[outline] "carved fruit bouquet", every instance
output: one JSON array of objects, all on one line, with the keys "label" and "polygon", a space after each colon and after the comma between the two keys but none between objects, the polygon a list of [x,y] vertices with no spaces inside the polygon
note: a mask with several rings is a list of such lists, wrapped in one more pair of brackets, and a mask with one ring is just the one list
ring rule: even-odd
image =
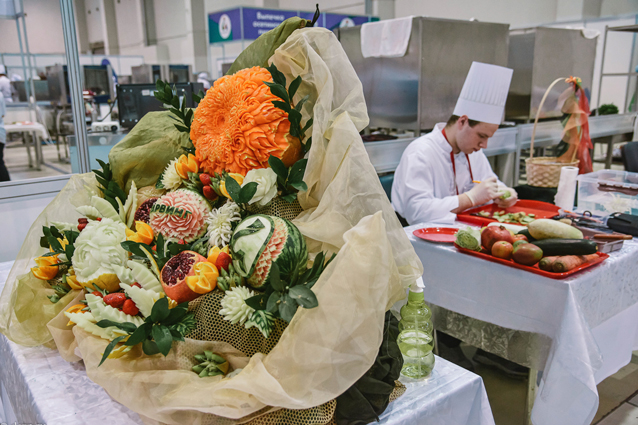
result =
[{"label": "carved fruit bouquet", "polygon": [[[51,251],[38,259],[32,271],[35,277],[48,281],[56,293],[49,298],[53,304],[73,288],[86,291],[85,299],[65,311],[70,322],[96,336],[110,341],[101,360],[121,356],[140,343],[145,354],[168,354],[174,340],[182,341],[197,325],[188,303],[214,292],[224,294],[218,314],[231,323],[256,328],[268,339],[277,318],[290,323],[298,308],[315,308],[319,303],[311,288],[330,261],[321,252],[310,263],[305,240],[295,225],[285,217],[293,218],[301,211],[296,192],[308,190],[303,178],[307,160],[300,157],[310,149],[311,140],[303,141],[303,135],[312,125],[311,118],[302,128],[300,111],[307,96],[294,105],[290,102],[302,80],[299,76],[286,88],[286,79],[274,65],[268,68],[253,67],[222,78],[201,98],[196,111],[179,108],[178,98],[168,84],[158,81],[156,97],[167,104],[180,122],[175,127],[190,134],[194,147],[169,163],[153,188],[138,192],[134,181],[127,194],[113,179],[110,164],[101,162],[102,170],[95,172],[99,187],[89,204],[76,208],[83,217],[76,223],[56,223],[43,229],[42,245]],[[228,364],[217,354],[203,352],[201,360],[206,366],[196,365],[192,369],[202,376],[228,373]]]}]

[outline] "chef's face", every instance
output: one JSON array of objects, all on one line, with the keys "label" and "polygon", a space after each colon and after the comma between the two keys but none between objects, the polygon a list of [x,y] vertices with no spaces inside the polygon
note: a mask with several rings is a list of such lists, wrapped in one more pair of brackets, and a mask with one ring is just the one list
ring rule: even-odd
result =
[{"label": "chef's face", "polygon": [[458,148],[464,153],[469,154],[476,152],[487,147],[488,139],[493,136],[498,128],[498,124],[493,124],[480,122],[474,126],[470,126],[468,117],[464,115],[459,118],[456,124],[457,126],[457,132],[456,139]]}]

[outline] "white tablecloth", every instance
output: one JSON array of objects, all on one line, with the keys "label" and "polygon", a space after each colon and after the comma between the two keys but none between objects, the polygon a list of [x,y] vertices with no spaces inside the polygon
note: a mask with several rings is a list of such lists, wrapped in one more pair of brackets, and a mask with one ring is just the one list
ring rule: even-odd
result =
[{"label": "white tablecloth", "polygon": [[597,384],[629,362],[635,345],[638,327],[638,242],[626,240],[622,250],[614,253],[602,264],[563,280],[555,280],[458,252],[452,245],[428,243],[417,238],[411,233],[418,228],[437,226],[433,224],[420,224],[405,229],[424,265],[425,298],[428,302],[463,315],[511,329],[544,334],[552,338],[552,344],[532,412],[532,420],[535,425],[548,425],[589,424],[595,415],[598,405]]},{"label": "white tablecloth", "polygon": [[[98,424],[113,424],[122,425],[143,423],[138,415],[110,398],[101,387],[89,380],[82,363],[67,363],[53,350],[43,347],[24,347],[14,344],[0,334],[0,383],[4,388],[0,402],[0,423],[45,423],[49,425]],[[445,360],[437,357],[434,370],[429,378],[419,381],[400,377],[407,388],[406,393],[391,404],[380,418],[380,423],[391,425],[415,425],[424,423],[454,425],[495,425],[483,382],[480,377]],[[0,263],[0,291],[3,286],[11,265],[10,263]]]}]

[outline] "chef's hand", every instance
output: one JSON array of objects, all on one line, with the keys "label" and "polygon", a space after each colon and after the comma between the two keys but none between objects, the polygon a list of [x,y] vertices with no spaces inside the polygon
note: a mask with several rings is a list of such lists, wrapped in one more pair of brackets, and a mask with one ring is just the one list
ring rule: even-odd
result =
[{"label": "chef's hand", "polygon": [[501,197],[495,199],[495,203],[501,208],[505,209],[513,206],[518,200],[517,192],[513,188],[499,187],[500,192],[504,193],[503,197],[509,193],[509,195],[504,199],[499,198]]},{"label": "chef's hand", "polygon": [[473,206],[481,205],[493,200],[503,195],[503,192],[499,191],[497,180],[495,177],[491,177],[474,186],[470,191],[465,193],[470,200]]}]

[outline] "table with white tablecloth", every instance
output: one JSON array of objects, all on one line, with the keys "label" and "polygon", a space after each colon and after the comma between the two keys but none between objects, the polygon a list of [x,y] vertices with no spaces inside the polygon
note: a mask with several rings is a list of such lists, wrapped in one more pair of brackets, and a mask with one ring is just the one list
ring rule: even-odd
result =
[{"label": "table with white tablecloth", "polygon": [[[66,363],[56,351],[45,347],[24,347],[16,345],[0,334],[0,383],[2,390],[0,405],[0,423],[42,423],[50,425],[93,424],[143,424],[140,416],[112,399],[101,387],[89,380],[82,363]],[[437,357],[434,370],[427,379],[413,380],[402,376],[401,380],[407,388],[406,393],[390,404],[380,419],[380,423],[390,425],[415,425],[424,423],[454,425],[495,425],[483,382],[480,377],[445,360]],[[0,290],[3,285],[12,263],[0,263]]]},{"label": "table with white tablecloth", "polygon": [[[543,371],[531,416],[534,425],[550,425],[589,424],[595,415],[598,405],[597,384],[629,362],[637,340],[638,322],[638,241],[626,241],[621,251],[615,252],[603,263],[561,280],[549,278],[459,252],[451,244],[434,244],[416,238],[412,231],[426,227],[437,227],[437,224],[421,224],[404,228],[424,266],[425,298],[427,302],[463,316],[493,324],[508,330],[517,330],[544,335],[549,345],[545,363],[538,368]],[[457,222],[456,227],[465,227]]]}]

